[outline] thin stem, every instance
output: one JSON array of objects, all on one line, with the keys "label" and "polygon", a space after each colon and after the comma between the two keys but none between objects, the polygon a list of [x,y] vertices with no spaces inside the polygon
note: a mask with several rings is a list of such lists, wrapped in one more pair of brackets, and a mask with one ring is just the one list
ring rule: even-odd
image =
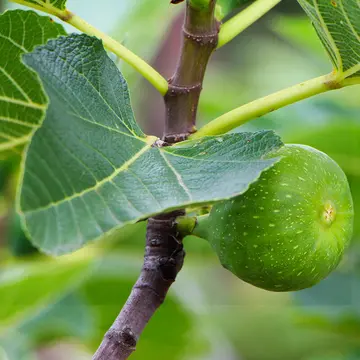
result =
[{"label": "thin stem", "polygon": [[176,220],[177,228],[178,232],[184,236],[191,235],[196,225],[196,217],[188,216],[181,216],[183,217],[178,217]]},{"label": "thin stem", "polygon": [[233,39],[242,32],[259,19],[279,3],[282,1],[280,0],[257,0],[250,5],[244,10],[223,24],[220,31],[219,36],[218,48],[222,47]]},{"label": "thin stem", "polygon": [[42,5],[38,5],[22,0],[10,0],[16,3],[42,11],[55,16],[86,34],[97,37],[102,40],[105,47],[116,55],[130,65],[145,78],[164,96],[168,90],[168,84],[165,78],[146,62],[121,44],[106,34],[96,28],[77,15],[67,10],[61,10],[45,3]]},{"label": "thin stem", "polygon": [[348,78],[344,80],[343,81],[343,85],[346,86],[356,85],[360,85],[360,76],[358,77]]},{"label": "thin stem", "polygon": [[223,134],[242,125],[250,120],[260,117],[266,114],[291,104],[318,94],[343,87],[342,83],[338,81],[336,75],[332,73],[296,85],[259,99],[242,106],[227,113],[212,121],[203,127],[196,133],[190,136],[190,139],[194,139],[210,135],[218,135]]},{"label": "thin stem", "polygon": [[164,98],[166,109],[166,114],[164,136],[164,140],[169,143],[174,143],[186,139],[188,135],[196,131],[195,125],[198,105],[204,77],[207,66],[212,53],[216,49],[218,38],[219,25],[214,16],[216,0],[207,0],[208,6],[205,8],[193,7],[192,2],[188,0],[187,4],[185,20],[183,28],[183,42],[180,56],[175,73],[169,81],[169,90]]},{"label": "thin stem", "polygon": [[140,275],[126,303],[115,321],[105,336],[99,348],[93,357],[93,360],[125,360],[135,351],[137,340],[151,317],[163,302],[170,287],[174,281],[183,264],[185,253],[183,249],[182,236],[177,232],[175,220],[177,216],[185,214],[181,211],[159,216],[149,219],[148,223],[146,239],[146,247],[143,267]]},{"label": "thin stem", "polygon": [[165,95],[168,90],[168,84],[165,78],[146,62],[121,44],[106,34],[102,32],[78,16],[74,14],[67,22],[68,23],[86,34],[95,36],[103,41],[104,46],[120,58],[130,65],[154,86],[159,91],[161,95]]},{"label": "thin stem", "polygon": [[202,215],[197,217],[195,226],[192,230],[192,235],[203,239],[208,240],[209,236],[207,235],[209,235],[208,230],[209,232],[209,214],[205,214],[207,215]]},{"label": "thin stem", "polygon": [[[133,289],[130,296],[116,320],[105,336],[102,343],[92,360],[126,360],[135,349],[136,343],[146,324],[164,300],[168,290],[182,267],[185,254],[182,242],[184,234],[179,231],[190,232],[194,226],[194,222],[186,220],[186,225],[178,225],[176,219],[184,215],[185,211],[179,211],[168,214],[164,214],[149,219],[146,238],[146,248],[143,267],[140,276]],[[157,146],[165,146],[169,143],[178,142],[184,140],[195,125],[196,111],[205,71],[210,57],[217,45],[218,25],[214,17],[215,0],[209,0],[209,7],[201,10],[192,8],[188,0],[185,19],[183,44],[178,65],[174,75],[169,81],[169,90],[164,97],[166,108],[166,125],[164,131],[164,138],[167,142],[157,142]]]}]

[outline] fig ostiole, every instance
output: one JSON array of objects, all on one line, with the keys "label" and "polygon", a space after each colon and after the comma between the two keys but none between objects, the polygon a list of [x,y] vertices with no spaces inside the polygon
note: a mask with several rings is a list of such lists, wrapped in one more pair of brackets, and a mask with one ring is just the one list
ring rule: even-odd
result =
[{"label": "fig ostiole", "polygon": [[277,156],[281,158],[273,167],[262,173],[259,179],[243,194],[233,199],[215,204],[209,215],[200,217],[193,233],[208,240],[217,254],[222,265],[241,279],[258,287],[272,291],[293,291],[311,287],[323,279],[337,267],[352,236],[354,211],[352,199],[346,176],[340,167],[327,155],[313,148],[302,145],[286,145],[270,156]]}]

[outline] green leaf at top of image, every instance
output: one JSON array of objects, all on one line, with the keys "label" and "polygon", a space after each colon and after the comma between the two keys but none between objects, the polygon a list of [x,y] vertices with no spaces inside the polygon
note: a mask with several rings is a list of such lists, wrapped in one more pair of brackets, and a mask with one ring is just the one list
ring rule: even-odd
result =
[{"label": "green leaf at top of image", "polygon": [[315,29],[331,59],[335,68],[342,78],[347,78],[360,77],[360,2],[357,0],[298,0],[300,4],[311,19]]},{"label": "green leaf at top of image", "polygon": [[126,82],[103,48],[101,41],[84,35],[72,35],[51,41],[45,46],[39,47],[25,58],[26,63],[38,72],[51,101],[43,126],[36,132],[27,152],[23,173],[23,180],[20,198],[20,210],[33,243],[43,251],[54,254],[70,252],[90,241],[127,224],[136,222],[152,215],[196,204],[209,203],[233,197],[245,191],[261,174],[279,159],[263,159],[269,152],[282,146],[281,140],[272,132],[245,133],[203,138],[198,140],[184,142],[175,146],[162,148],[154,147],[155,137],[145,137],[135,121],[131,107]]},{"label": "green leaf at top of image", "polygon": [[[20,2],[24,4],[22,5],[26,5],[27,3],[35,5],[42,8],[49,9],[54,9],[63,10],[65,9],[67,0],[23,0]],[[18,2],[16,1],[15,1],[13,2]]]},{"label": "green leaf at top of image", "polygon": [[81,280],[87,276],[92,268],[93,260],[93,256],[88,251],[86,255],[83,252],[54,260],[46,260],[40,261],[37,257],[32,261],[10,264],[0,268],[0,297],[1,301],[0,312],[0,334],[16,327],[36,316],[42,310],[60,298]]},{"label": "green leaf at top of image", "polygon": [[6,55],[0,57],[0,151],[8,150],[20,144],[26,143],[35,129],[40,125],[45,115],[48,101],[38,77],[35,72],[30,69],[23,64],[21,59],[22,55],[27,53],[33,50],[35,46],[46,43],[50,39],[66,33],[61,25],[54,23],[47,17],[43,17],[38,15],[32,11],[15,10],[6,12],[0,16],[0,53]]}]

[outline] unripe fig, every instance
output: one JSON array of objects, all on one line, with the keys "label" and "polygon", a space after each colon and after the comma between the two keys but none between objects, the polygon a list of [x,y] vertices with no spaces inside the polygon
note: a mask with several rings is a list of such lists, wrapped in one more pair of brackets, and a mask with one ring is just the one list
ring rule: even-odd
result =
[{"label": "unripe fig", "polygon": [[338,264],[352,236],[353,222],[353,203],[346,176],[339,166],[327,155],[311,147],[300,145],[286,145],[275,153],[282,159],[261,175],[257,182],[251,185],[248,191],[232,200],[225,201],[214,205],[209,215],[200,219],[193,233],[208,240],[218,255],[223,266],[245,281],[261,288],[273,291],[293,291],[313,286],[328,275]]}]

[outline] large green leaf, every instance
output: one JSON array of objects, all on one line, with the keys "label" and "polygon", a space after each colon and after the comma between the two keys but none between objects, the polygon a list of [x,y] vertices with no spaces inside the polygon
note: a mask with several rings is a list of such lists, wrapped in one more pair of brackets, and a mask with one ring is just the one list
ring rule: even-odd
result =
[{"label": "large green leaf", "polygon": [[359,0],[298,0],[300,4],[304,9],[310,18],[337,71],[340,73],[342,78],[360,77],[360,4]]},{"label": "large green leaf", "polygon": [[17,326],[37,315],[43,309],[60,297],[80,280],[86,276],[91,268],[91,256],[82,254],[77,254],[70,257],[61,258],[57,260],[41,261],[34,259],[36,261],[6,266],[0,269],[0,296],[1,300],[0,315],[0,333],[1,333]]},{"label": "large green leaf", "polygon": [[256,180],[262,171],[271,166],[277,159],[263,159],[264,155],[282,145],[278,137],[271,132],[231,134],[219,137],[208,137],[195,141],[188,141],[172,147],[161,148],[153,147],[156,137],[145,137],[134,119],[125,81],[113,62],[109,59],[100,41],[85,35],[72,35],[68,37],[62,37],[38,48],[25,58],[26,63],[38,72],[51,101],[44,124],[35,134],[26,158],[20,202],[21,210],[33,242],[44,251],[57,254],[71,251],[80,247],[85,243],[127,223],[134,223],[151,215],[193,204],[209,203],[238,195],[247,189],[250,183]]},{"label": "large green leaf", "polygon": [[0,151],[14,147],[27,141],[32,133],[40,124],[44,117],[48,101],[37,75],[23,64],[21,60],[22,55],[33,50],[35,46],[46,43],[51,38],[55,38],[61,34],[65,34],[62,26],[53,22],[47,17],[42,17],[31,11],[27,11],[15,10],[6,12],[0,16],[0,68]]}]

